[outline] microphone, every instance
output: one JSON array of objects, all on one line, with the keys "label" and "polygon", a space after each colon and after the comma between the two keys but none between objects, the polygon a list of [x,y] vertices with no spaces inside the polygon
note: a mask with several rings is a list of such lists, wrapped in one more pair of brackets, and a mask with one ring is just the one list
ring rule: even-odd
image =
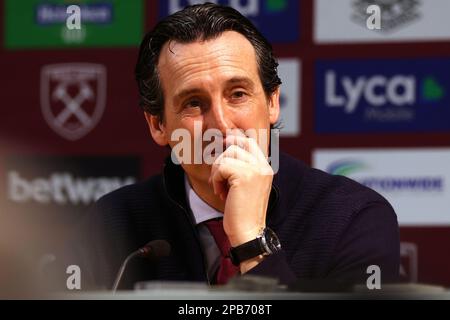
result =
[{"label": "microphone", "polygon": [[170,244],[165,240],[152,240],[142,247],[128,255],[122,264],[116,277],[114,283],[112,290],[114,294],[115,293],[119,285],[129,261],[136,257],[140,257],[152,259],[156,259],[170,255],[171,248]]}]

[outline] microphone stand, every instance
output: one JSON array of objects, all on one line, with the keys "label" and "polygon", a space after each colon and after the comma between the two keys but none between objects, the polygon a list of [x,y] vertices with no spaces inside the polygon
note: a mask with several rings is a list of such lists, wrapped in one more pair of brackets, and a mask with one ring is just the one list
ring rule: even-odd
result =
[{"label": "microphone stand", "polygon": [[122,278],[124,272],[126,268],[129,261],[136,257],[140,255],[140,250],[137,250],[129,255],[124,261],[121,266],[117,275],[114,282],[113,289],[112,287],[113,294],[115,294]]}]

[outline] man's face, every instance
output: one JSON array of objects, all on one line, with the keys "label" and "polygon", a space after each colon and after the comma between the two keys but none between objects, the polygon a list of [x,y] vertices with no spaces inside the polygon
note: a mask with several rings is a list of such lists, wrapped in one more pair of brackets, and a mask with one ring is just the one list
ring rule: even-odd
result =
[{"label": "man's face", "polygon": [[[269,133],[270,125],[277,123],[279,112],[279,90],[269,98],[265,95],[259,75],[255,50],[249,41],[241,34],[231,31],[227,31],[215,39],[202,42],[198,41],[193,43],[185,44],[172,41],[166,44],[162,49],[159,60],[158,69],[163,91],[165,104],[164,109],[164,120],[159,126],[156,139],[153,129],[151,134],[160,145],[168,144],[173,148],[179,141],[172,141],[171,136],[174,131],[181,128],[189,131],[192,138],[192,147],[194,136],[194,124],[201,127],[202,132],[211,129],[218,129],[225,136],[227,131],[234,129],[240,129],[244,131],[251,129],[264,129]],[[183,168],[189,177],[207,182],[210,174],[210,166],[202,162],[202,164],[182,164]],[[268,144],[262,147],[267,153]],[[210,142],[205,142],[203,148]]]}]

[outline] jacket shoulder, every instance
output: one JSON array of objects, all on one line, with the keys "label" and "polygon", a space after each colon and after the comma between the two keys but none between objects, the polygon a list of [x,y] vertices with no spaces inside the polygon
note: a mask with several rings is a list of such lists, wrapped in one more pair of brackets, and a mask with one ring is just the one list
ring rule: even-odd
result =
[{"label": "jacket shoulder", "polygon": [[315,208],[315,207],[346,208],[345,212],[354,212],[360,210],[369,205],[376,203],[391,207],[387,200],[377,192],[351,179],[343,176],[332,175],[321,170],[309,167],[304,163],[287,155],[282,155],[280,168],[277,179],[279,187],[288,197],[291,204],[301,203],[304,205]]},{"label": "jacket shoulder", "polygon": [[151,205],[155,202],[159,202],[163,183],[161,175],[154,175],[144,181],[124,186],[102,196],[96,201],[95,206],[99,208],[105,208],[129,210],[133,208],[146,207]]},{"label": "jacket shoulder", "polygon": [[[395,279],[398,273],[399,253],[399,246],[397,217],[393,208],[385,198],[373,190],[357,182],[343,176],[336,176],[317,169],[311,168],[297,160],[291,159],[282,163],[279,170],[280,191],[282,208],[279,212],[283,219],[282,237],[285,242],[285,248],[290,256],[297,276],[306,277],[323,277],[327,276],[344,279],[364,279],[367,266],[373,264],[383,266],[386,278]],[[285,189],[286,184],[291,187]]]}]

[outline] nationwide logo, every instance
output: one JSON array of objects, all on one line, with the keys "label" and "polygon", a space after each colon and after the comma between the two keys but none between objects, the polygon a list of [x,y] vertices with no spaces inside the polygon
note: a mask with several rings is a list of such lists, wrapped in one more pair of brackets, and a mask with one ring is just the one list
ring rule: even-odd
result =
[{"label": "nationwide logo", "polygon": [[450,98],[448,92],[450,84],[450,77],[444,70],[450,66],[450,60],[445,59],[425,60],[369,60],[330,62],[319,62],[317,68],[318,75],[317,79],[316,108],[316,124],[318,132],[371,132],[438,131],[450,129],[450,122],[443,119],[450,117]]},{"label": "nationwide logo", "polygon": [[345,160],[341,161],[337,161],[328,166],[327,171],[329,173],[335,175],[349,176],[354,172],[356,172],[362,170],[366,168],[366,165],[360,162],[351,160]]},{"label": "nationwide logo", "polygon": [[450,225],[449,205],[450,193],[448,186],[450,179],[450,148],[404,148],[370,149],[351,148],[349,149],[318,149],[313,152],[312,163],[314,167],[332,174],[345,176],[376,191],[386,198],[396,211],[400,225],[407,226],[413,226]]},{"label": "nationwide logo", "polygon": [[388,177],[390,176],[379,177],[371,176],[364,173],[364,171],[370,170],[370,167],[361,161],[353,160],[340,160],[332,163],[327,167],[326,171],[331,174],[347,176],[372,189],[379,191],[380,193],[393,192],[401,192],[405,191],[412,192],[425,192],[432,193],[444,191],[444,178],[440,176],[420,176]]},{"label": "nationwide logo", "polygon": [[[207,2],[211,2],[233,7],[252,21],[267,38],[272,42],[293,42],[298,41],[299,33],[299,0],[249,0],[245,1],[239,0],[214,0]],[[183,9],[185,6],[204,3],[208,1],[197,0],[162,0],[159,2],[160,14],[160,18],[164,17]]]},{"label": "nationwide logo", "polygon": [[70,63],[66,64],[57,64],[44,66],[41,71],[41,88],[40,92],[41,102],[41,108],[44,118],[49,126],[58,134],[65,139],[73,141],[81,138],[93,129],[102,117],[106,103],[106,69],[103,65],[83,63]]},{"label": "nationwide logo", "polygon": [[117,177],[77,177],[69,172],[56,172],[47,177],[38,177],[31,180],[28,180],[21,176],[19,172],[15,171],[11,171],[7,173],[8,199],[16,203],[24,203],[33,202],[43,204],[50,204],[65,205],[69,204],[74,205],[88,205],[99,199],[102,196],[125,185],[131,184],[136,182],[135,177],[127,177],[123,178]]},{"label": "nationwide logo", "polygon": [[388,33],[394,31],[415,21],[420,18],[420,14],[418,13],[418,9],[421,3],[419,0],[356,0],[352,2],[354,11],[351,18],[357,23],[365,27],[368,16],[366,9],[371,5],[378,5],[381,10],[381,29],[376,31]]}]

